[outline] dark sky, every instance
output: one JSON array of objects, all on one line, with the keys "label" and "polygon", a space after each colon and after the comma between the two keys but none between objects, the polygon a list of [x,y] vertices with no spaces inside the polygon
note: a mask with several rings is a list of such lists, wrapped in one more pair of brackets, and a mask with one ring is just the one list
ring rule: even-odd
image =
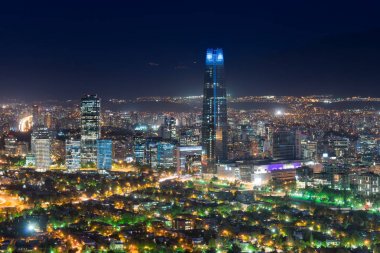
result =
[{"label": "dark sky", "polygon": [[229,93],[233,95],[301,95],[320,94],[380,96],[380,1],[317,1],[309,0],[247,1],[204,1],[178,1],[110,0],[77,0],[21,1],[13,0],[0,2],[0,98],[11,97],[27,99],[68,98],[78,98],[84,93],[97,93],[102,97],[132,98],[137,96],[160,95],[197,95],[202,93],[204,53],[207,47],[223,47],[225,56],[226,81]]}]

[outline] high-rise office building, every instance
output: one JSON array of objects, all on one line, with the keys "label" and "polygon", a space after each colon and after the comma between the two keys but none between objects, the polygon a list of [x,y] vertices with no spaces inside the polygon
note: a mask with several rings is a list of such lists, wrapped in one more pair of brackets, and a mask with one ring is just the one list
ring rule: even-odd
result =
[{"label": "high-rise office building", "polygon": [[41,172],[45,172],[50,168],[51,162],[51,141],[50,134],[47,128],[43,127],[39,127],[33,132],[32,141],[33,150],[33,154],[35,157],[35,161],[36,171]]},{"label": "high-rise office building", "polygon": [[134,157],[136,164],[142,165],[144,164],[145,156],[145,145],[146,141],[144,135],[141,131],[138,131],[135,135],[133,139],[133,149]]},{"label": "high-rise office building", "polygon": [[272,146],[272,157],[275,159],[289,160],[300,159],[301,157],[301,151],[300,132],[297,130],[289,130],[280,128],[273,131],[271,140]]},{"label": "high-rise office building", "polygon": [[81,160],[82,166],[89,167],[95,167],[97,160],[97,141],[100,137],[100,100],[97,95],[87,95],[83,97],[82,96],[80,110],[81,108]]},{"label": "high-rise office building", "polygon": [[120,139],[122,140],[118,139],[117,140],[113,140],[113,159],[115,160],[122,161],[126,159],[126,157],[128,150],[127,145],[129,146],[126,140]]},{"label": "high-rise office building", "polygon": [[144,163],[148,165],[153,168],[157,168],[157,146],[162,140],[162,138],[160,137],[149,137],[144,140],[146,140],[145,145],[145,159]]},{"label": "high-rise office building", "polygon": [[164,123],[161,127],[161,135],[163,139],[168,140],[177,140],[178,138],[177,134],[176,119],[172,117],[169,118],[165,116]]},{"label": "high-rise office building", "polygon": [[68,172],[71,173],[79,171],[79,170],[81,166],[80,146],[80,142],[81,141],[77,140],[67,139],[65,145],[65,150],[66,154],[65,157],[66,167]]},{"label": "high-rise office building", "polygon": [[5,154],[9,156],[13,156],[16,155],[17,151],[17,138],[15,136],[11,135],[4,137],[4,148]]},{"label": "high-rise office building", "polygon": [[209,168],[213,168],[213,172],[216,167],[212,165],[227,159],[227,103],[226,90],[224,80],[224,58],[222,49],[207,49],[205,65],[206,65],[204,81],[203,104],[202,129],[202,145],[205,153],[204,154]]},{"label": "high-rise office building", "polygon": [[195,128],[182,128],[179,137],[179,142],[180,146],[199,146],[200,144],[200,136],[199,129]]},{"label": "high-rise office building", "polygon": [[99,173],[104,173],[111,170],[112,166],[112,140],[100,139],[98,140],[97,141],[97,166]]},{"label": "high-rise office building", "polygon": [[175,155],[174,150],[175,152],[175,146],[173,143],[162,141],[157,144],[157,168],[170,168],[175,166]]},{"label": "high-rise office building", "polygon": [[41,125],[40,126],[36,126],[31,134],[31,153],[34,154],[35,154],[36,151],[35,146],[35,140],[38,139],[46,139],[51,138],[51,135],[48,129],[45,127]]},{"label": "high-rise office building", "polygon": [[40,108],[38,105],[33,105],[32,110],[32,116],[33,124],[32,122],[33,128],[36,128],[42,125],[41,119],[41,115]]},{"label": "high-rise office building", "polygon": [[188,173],[195,170],[193,169],[195,168],[199,169],[201,166],[202,146],[180,146],[176,148],[176,157],[177,169],[177,173],[181,174],[184,173]]}]

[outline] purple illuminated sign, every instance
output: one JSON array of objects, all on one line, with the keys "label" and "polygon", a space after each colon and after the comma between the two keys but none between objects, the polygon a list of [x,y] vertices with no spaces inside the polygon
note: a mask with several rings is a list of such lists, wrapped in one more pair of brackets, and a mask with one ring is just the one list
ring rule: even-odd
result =
[{"label": "purple illuminated sign", "polygon": [[301,167],[301,163],[300,162],[296,162],[296,163],[283,164],[283,163],[276,164],[272,164],[268,165],[267,170],[270,171],[285,170],[289,169],[293,169]]}]

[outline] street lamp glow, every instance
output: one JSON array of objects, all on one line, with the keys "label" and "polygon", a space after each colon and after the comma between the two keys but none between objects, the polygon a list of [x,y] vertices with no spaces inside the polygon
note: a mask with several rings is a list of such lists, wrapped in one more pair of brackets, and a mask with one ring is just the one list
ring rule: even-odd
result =
[{"label": "street lamp glow", "polygon": [[36,225],[33,223],[29,223],[27,226],[27,230],[31,232],[34,232],[36,229]]},{"label": "street lamp glow", "polygon": [[278,116],[282,116],[284,113],[282,110],[278,109],[277,111],[276,109],[275,115]]}]

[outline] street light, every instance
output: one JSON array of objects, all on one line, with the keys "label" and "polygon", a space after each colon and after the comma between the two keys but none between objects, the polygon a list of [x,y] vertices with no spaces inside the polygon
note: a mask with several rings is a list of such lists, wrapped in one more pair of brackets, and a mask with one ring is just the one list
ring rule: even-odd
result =
[{"label": "street light", "polygon": [[27,231],[30,232],[35,232],[37,228],[36,224],[34,223],[28,223],[27,227]]},{"label": "street light", "polygon": [[275,115],[277,116],[281,116],[285,113],[280,109],[279,109],[275,111]]}]

